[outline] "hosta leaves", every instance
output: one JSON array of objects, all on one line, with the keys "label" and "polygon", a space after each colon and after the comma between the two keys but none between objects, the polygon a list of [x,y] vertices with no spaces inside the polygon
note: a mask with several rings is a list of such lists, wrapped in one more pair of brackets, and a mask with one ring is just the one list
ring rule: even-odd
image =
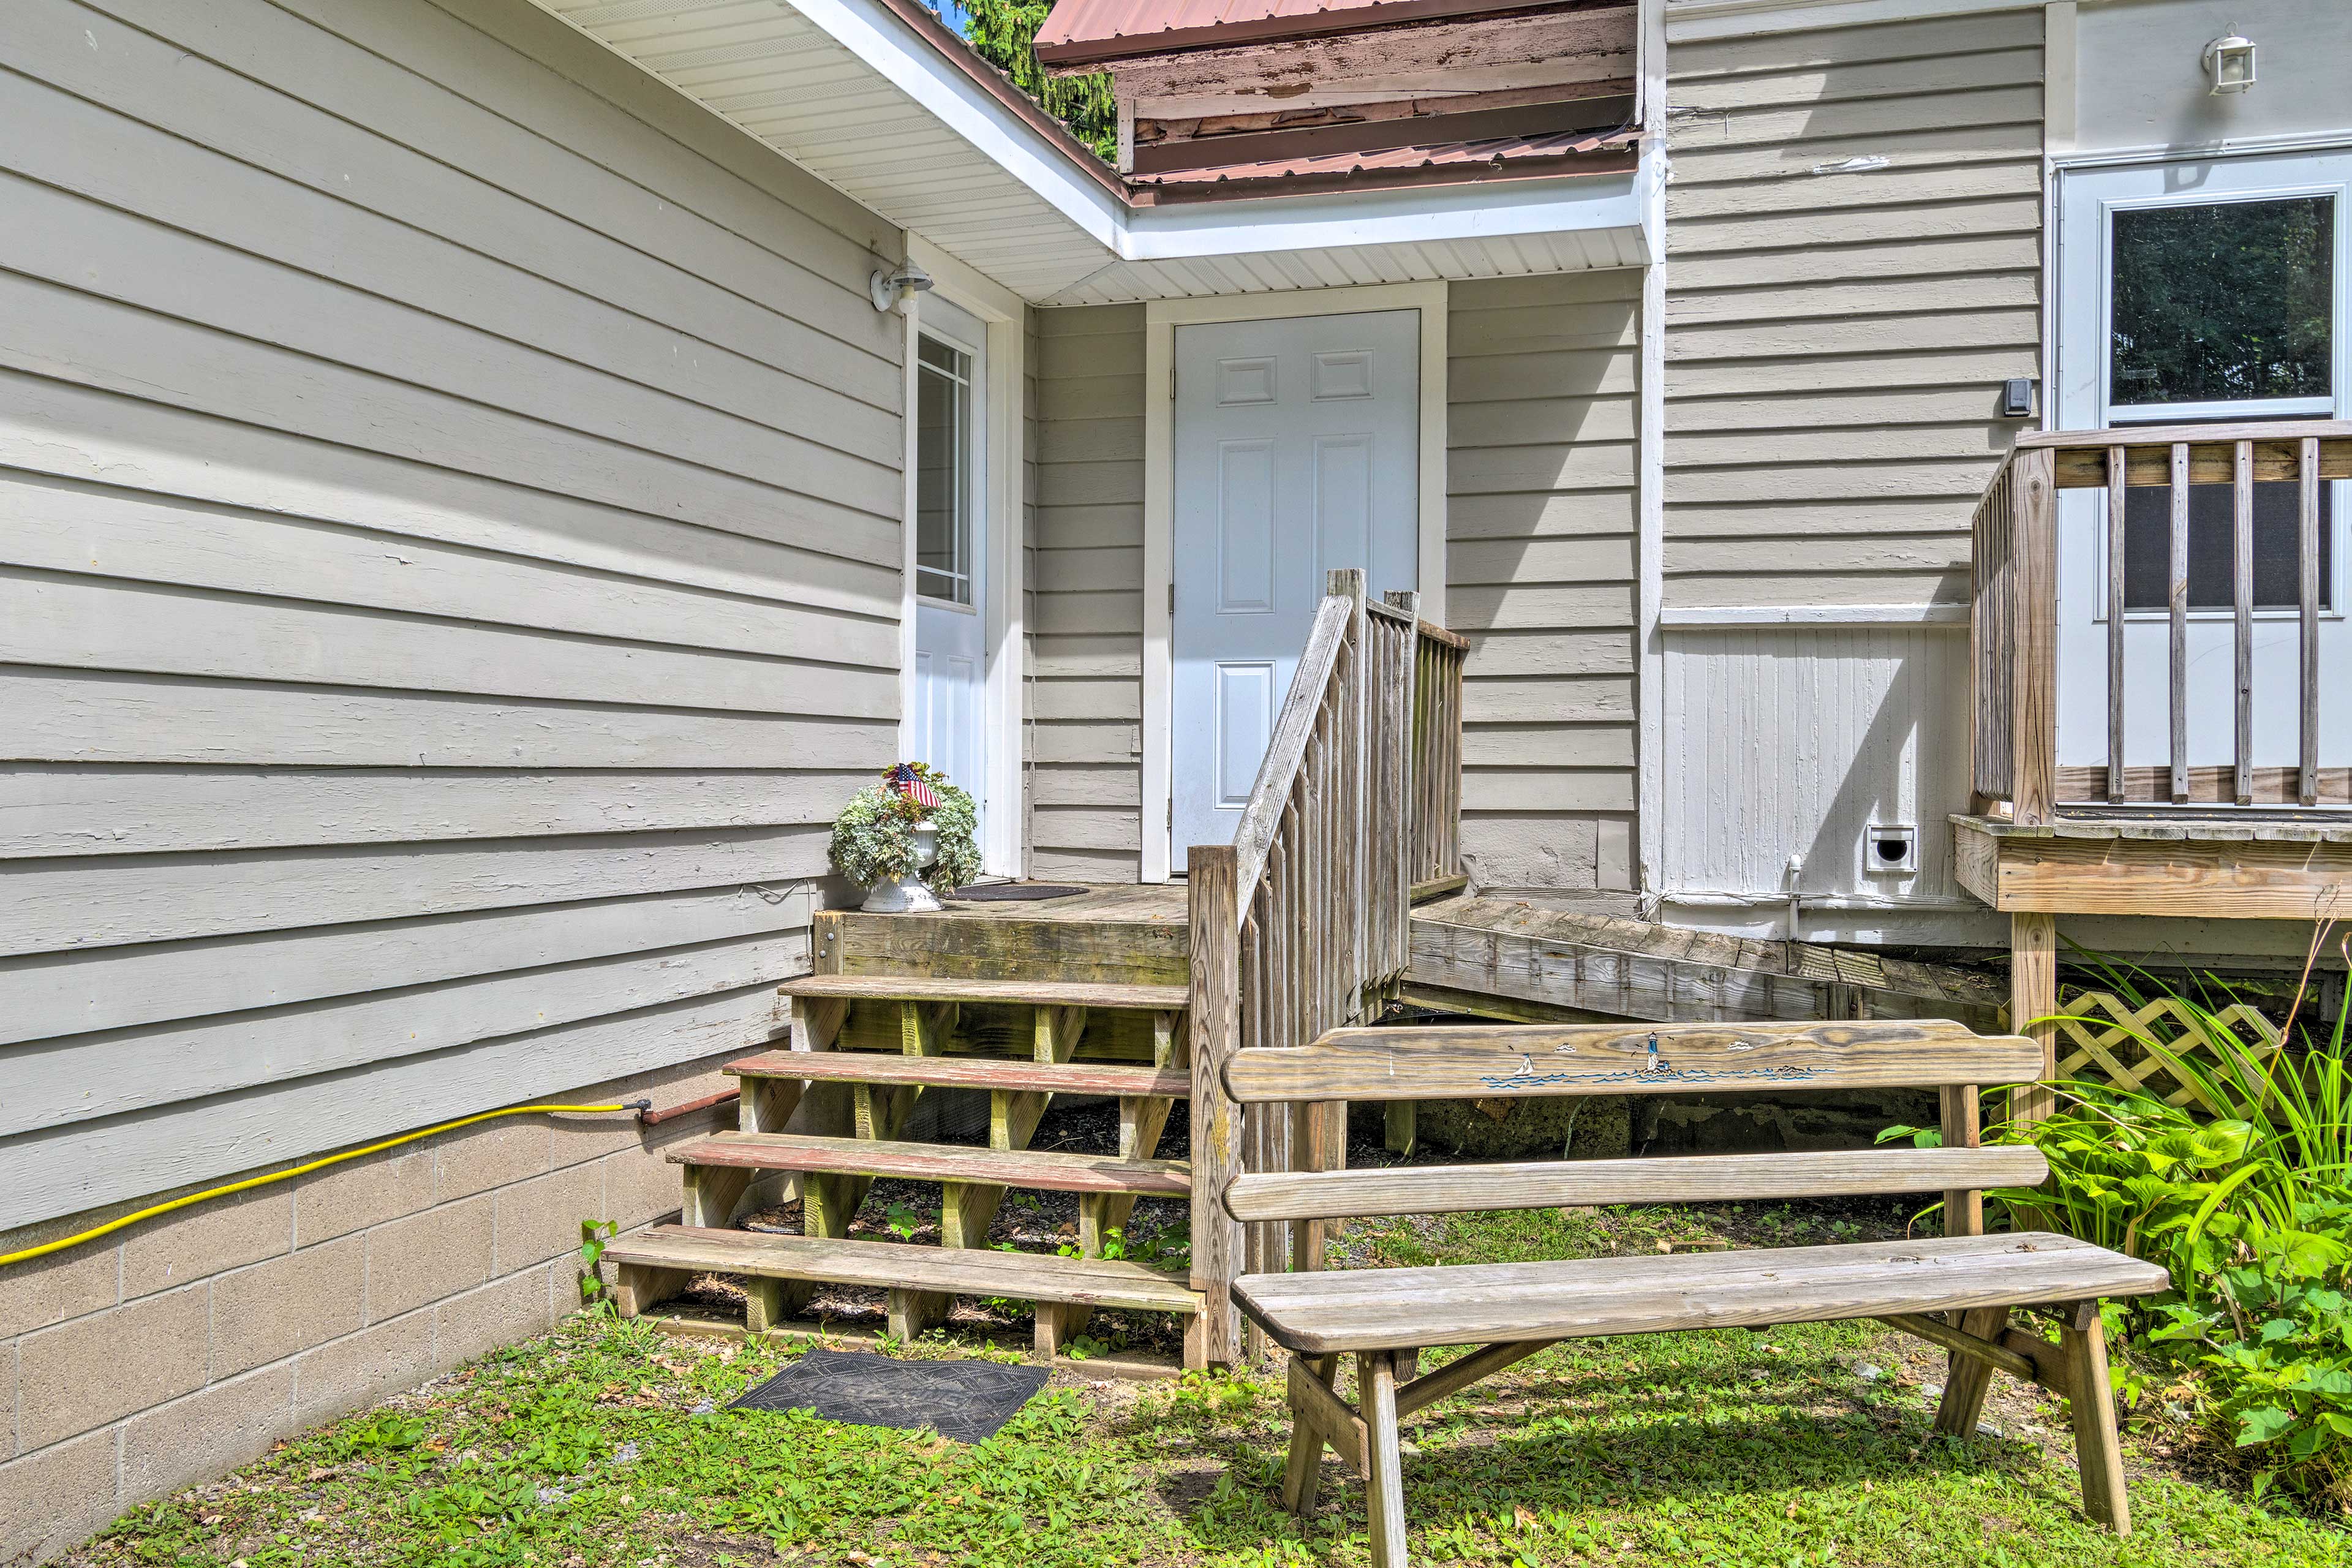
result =
[{"label": "hosta leaves", "polygon": [[2352,1395],[2352,1373],[2341,1367],[2324,1367],[2303,1363],[2295,1365],[2284,1381],[2286,1386],[2305,1393],[2332,1395]]},{"label": "hosta leaves", "polygon": [[2294,1425],[2294,1417],[2291,1411],[2275,1406],[2263,1406],[2241,1413],[2239,1420],[2238,1447],[2248,1447],[2273,1440]]}]

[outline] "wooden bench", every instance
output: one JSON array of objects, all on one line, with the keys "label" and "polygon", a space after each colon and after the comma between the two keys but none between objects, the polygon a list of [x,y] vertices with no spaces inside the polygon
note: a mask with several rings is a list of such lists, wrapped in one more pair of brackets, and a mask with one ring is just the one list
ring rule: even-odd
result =
[{"label": "wooden bench", "polygon": [[[1992,1370],[2028,1379],[2069,1399],[2087,1515],[2125,1535],[2129,1526],[2097,1301],[2166,1289],[2163,1268],[2058,1235],[1982,1235],[1982,1188],[2039,1184],[2048,1173],[2037,1150],[1978,1147],[1978,1085],[2032,1081],[2042,1065],[2040,1044],[2019,1037],[1979,1037],[1958,1024],[1907,1020],[1832,1024],[1341,1028],[1302,1048],[1239,1050],[1223,1068],[1227,1093],[1243,1104],[1575,1095],[1731,1093],[1825,1088],[1929,1087],[1940,1090],[1945,1147],[1241,1174],[1226,1184],[1222,1201],[1236,1220],[1308,1226],[1338,1217],[1571,1205],[1944,1192],[1948,1234],[1906,1241],[1496,1265],[1243,1275],[1233,1287],[1240,1309],[1286,1351],[1293,1429],[1284,1485],[1285,1506],[1310,1514],[1325,1444],[1366,1480],[1374,1563],[1401,1568],[1406,1561],[1398,1427],[1401,1419],[1563,1339],[1878,1318],[1955,1352],[1935,1429],[1959,1437],[1974,1434]],[[2008,1326],[2012,1309],[2054,1308],[2060,1342]],[[1483,1346],[1423,1376],[1412,1374],[1423,1348]],[[1350,1407],[1332,1387],[1339,1355],[1356,1357],[1358,1404]],[[1301,1237],[1291,1256],[1317,1256]]]}]

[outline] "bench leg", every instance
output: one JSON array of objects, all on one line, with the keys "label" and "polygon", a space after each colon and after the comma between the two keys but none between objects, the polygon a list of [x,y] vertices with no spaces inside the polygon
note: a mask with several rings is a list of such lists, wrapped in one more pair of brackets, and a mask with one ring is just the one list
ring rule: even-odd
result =
[{"label": "bench leg", "polygon": [[[1951,1355],[1947,1384],[1935,1418],[1934,1429],[1939,1434],[1966,1439],[1974,1436],[1994,1370],[1990,1363],[1954,1352]],[[1979,1308],[1961,1314],[1957,1326],[1963,1331],[1983,1341],[1998,1342],[2009,1316],[2008,1308]]]},{"label": "bench leg", "polygon": [[2071,1419],[2075,1440],[2085,1515],[2122,1538],[2130,1535],[2130,1523],[2103,1329],[2095,1302],[2084,1302],[2061,1325],[2060,1353],[2065,1366]]},{"label": "bench leg", "polygon": [[1406,1568],[1407,1562],[1402,1481],[1395,1362],[1388,1352],[1372,1352],[1358,1356],[1359,1409],[1367,1429],[1366,1480],[1372,1568]]},{"label": "bench leg", "polygon": [[[1294,1397],[1291,1403],[1292,1427],[1283,1483],[1283,1504],[1286,1510],[1303,1518],[1312,1515],[1318,1500],[1321,1458],[1326,1441],[1316,1417]],[[1328,1355],[1318,1357],[1294,1357],[1296,1362],[1326,1388],[1333,1384],[1339,1358]]]}]

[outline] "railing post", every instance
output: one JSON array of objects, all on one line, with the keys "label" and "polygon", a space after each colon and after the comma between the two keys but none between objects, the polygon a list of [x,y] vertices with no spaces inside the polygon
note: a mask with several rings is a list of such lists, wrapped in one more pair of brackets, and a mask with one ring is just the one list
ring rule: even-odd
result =
[{"label": "railing post", "polygon": [[1225,1091],[1222,1069],[1240,1046],[1240,943],[1236,853],[1231,846],[1193,847],[1189,853],[1188,889],[1190,952],[1189,1011],[1192,1052],[1191,1141],[1192,1286],[1202,1293],[1202,1355],[1209,1365],[1232,1365],[1241,1358],[1240,1321],[1230,1292],[1244,1253],[1243,1226],[1224,1211],[1222,1193],[1242,1168],[1242,1109]]},{"label": "railing post", "polygon": [[[2021,452],[2014,458],[2011,500],[2013,561],[2012,820],[2020,826],[2044,826],[2054,819],[2057,687],[2055,492],[2053,458],[2047,447]],[[2055,1026],[2026,1027],[2031,1020],[2057,1011],[2055,916],[2047,912],[2018,911],[2011,914],[2011,1028],[2037,1038],[2043,1051],[2045,1080],[2055,1076]],[[2011,1115],[2020,1121],[2041,1121],[2055,1107],[2052,1091],[2033,1087],[2012,1094]]]},{"label": "railing post", "polygon": [[2057,557],[2053,455],[2047,448],[2021,451],[2013,460],[2011,498],[2013,666],[2011,802],[2014,820],[2021,825],[2042,825],[2052,821],[2055,789]]}]

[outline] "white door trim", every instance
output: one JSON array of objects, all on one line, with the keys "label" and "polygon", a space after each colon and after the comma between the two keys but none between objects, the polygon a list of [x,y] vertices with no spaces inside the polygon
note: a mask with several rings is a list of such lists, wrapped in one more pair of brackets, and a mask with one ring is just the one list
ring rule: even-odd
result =
[{"label": "white door trim", "polygon": [[[934,279],[934,291],[982,321],[985,334],[982,396],[985,545],[985,718],[991,810],[983,825],[982,866],[990,875],[1018,877],[1026,874],[1027,818],[1022,730],[1025,716],[1025,388],[1026,308],[1019,296],[911,232],[907,237],[908,258]],[[901,717],[898,748],[901,756],[914,755],[916,636],[915,430],[916,315],[905,322],[904,455]]]},{"label": "white door trim", "polygon": [[1423,616],[1442,624],[1444,616],[1447,405],[1447,282],[1438,280],[1273,292],[1229,298],[1157,300],[1146,302],[1143,628],[1140,745],[1141,881],[1165,882],[1171,878],[1171,848],[1173,668],[1169,597],[1173,573],[1172,547],[1175,328],[1189,325],[1406,310],[1420,315],[1418,501],[1419,538],[1417,566]]}]

